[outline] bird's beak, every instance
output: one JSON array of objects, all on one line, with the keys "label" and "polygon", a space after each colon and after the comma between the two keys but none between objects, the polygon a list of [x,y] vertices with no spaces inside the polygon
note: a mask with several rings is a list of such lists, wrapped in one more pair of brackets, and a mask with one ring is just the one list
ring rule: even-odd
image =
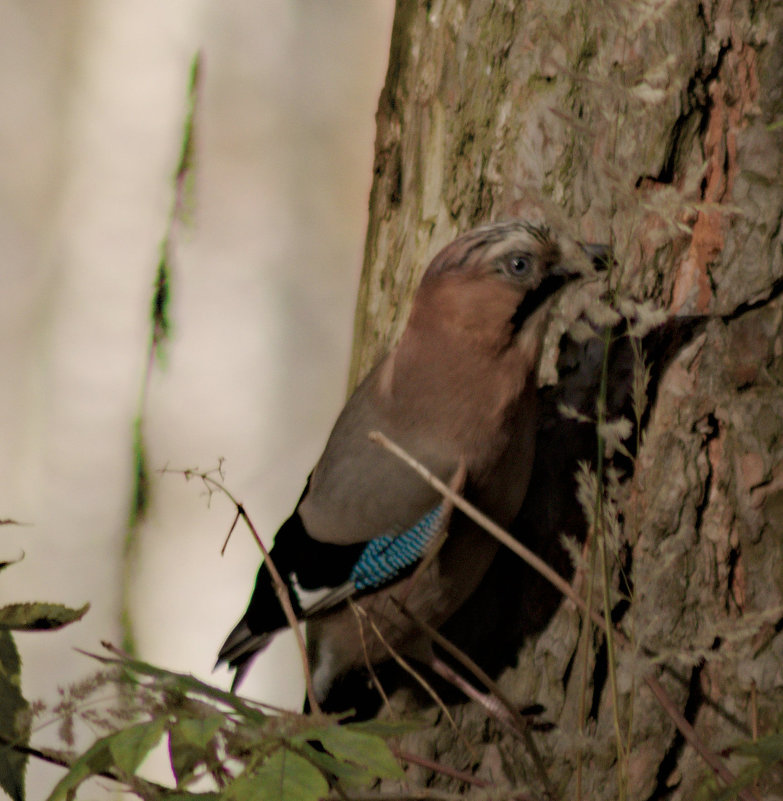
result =
[{"label": "bird's beak", "polygon": [[[515,313],[514,317],[517,322],[524,321],[548,298],[555,294],[567,284],[577,279],[595,277],[595,272],[591,273],[584,262],[583,258],[574,259],[564,258],[556,264],[535,289],[527,294]],[[588,258],[594,271],[606,270],[612,259],[611,250],[608,245],[577,243],[579,247]]]},{"label": "bird's beak", "polygon": [[543,279],[554,287],[562,286],[576,279],[583,278],[595,278],[595,272],[606,271],[613,261],[612,251],[609,245],[604,244],[576,242],[577,250],[572,250],[570,254],[566,253],[559,263],[554,266],[548,278]]}]

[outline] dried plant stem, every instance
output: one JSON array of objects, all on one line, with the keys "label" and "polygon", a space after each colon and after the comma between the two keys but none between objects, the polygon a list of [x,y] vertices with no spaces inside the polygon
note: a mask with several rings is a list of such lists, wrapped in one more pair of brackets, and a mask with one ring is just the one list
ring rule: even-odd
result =
[{"label": "dried plant stem", "polygon": [[494,786],[488,781],[479,778],[471,774],[450,767],[437,762],[406,751],[403,751],[393,746],[389,746],[392,753],[399,759],[425,768],[433,772],[448,776],[462,782],[470,784],[482,788],[490,788]]},{"label": "dried plant stem", "polygon": [[[259,534],[242,503],[238,501],[225,485],[208,472],[199,472],[191,470],[174,471],[167,468],[162,472],[180,472],[187,478],[198,476],[210,491],[216,490],[224,494],[235,507],[236,513],[229,532],[229,537],[240,518],[244,521],[255,540],[264,557],[264,564],[269,572],[275,587],[276,592],[288,624],[294,633],[299,651],[304,675],[307,695],[312,711],[319,716],[322,712],[315,694],[304,638],[299,627],[299,622],[292,607],[287,587],[263,543]],[[224,551],[227,543],[227,538],[222,550]]]},{"label": "dried plant stem", "polygon": [[393,596],[391,599],[405,616],[411,620],[435,643],[464,667],[487,688],[492,695],[502,704],[512,721],[509,725],[512,732],[524,742],[549,798],[557,797],[548,775],[539,751],[529,729],[527,723],[509,697],[504,694],[498,684],[476,663],[466,654],[422,619],[415,615]]},{"label": "dried plant stem", "polygon": [[[592,619],[582,610],[583,622],[580,640],[580,646],[582,654],[582,669],[580,675],[579,702],[578,715],[579,715],[578,726],[580,735],[584,735],[587,716],[587,707],[586,702],[590,657],[590,641],[592,630]],[[590,564],[587,576],[587,591],[586,606],[588,610],[593,608],[594,575],[596,557],[595,538],[590,536]],[[577,752],[576,775],[576,801],[582,801],[583,793],[582,781],[583,777],[583,751],[581,746]]]},{"label": "dried plant stem", "polygon": [[[559,574],[537,555],[518,541],[463,497],[453,492],[446,484],[399,446],[379,431],[371,431],[368,436],[370,440],[379,444],[407,464],[435,489],[465,514],[531,566],[578,606],[584,608],[584,601]],[[595,612],[590,614],[603,628],[603,618]]]},{"label": "dried plant stem", "polygon": [[[451,517],[453,510],[453,503],[448,499],[444,499],[444,505],[443,518],[440,531],[437,536],[435,542],[430,545],[414,572],[402,588],[399,599],[391,598],[403,608],[416,584],[427,570],[445,542],[448,534]],[[457,468],[449,483],[449,488],[453,493],[458,494],[462,491],[467,473],[465,460],[460,458]]]},{"label": "dried plant stem", "polygon": [[620,719],[619,700],[616,671],[616,655],[614,639],[614,628],[611,624],[611,573],[607,553],[606,532],[604,516],[604,461],[605,445],[601,432],[606,420],[606,402],[608,386],[608,366],[611,343],[611,328],[605,327],[603,335],[603,352],[597,408],[597,443],[596,488],[593,515],[593,524],[601,565],[603,611],[607,651],[607,662],[612,700],[612,714],[617,752],[618,792],[619,801],[625,801],[627,793],[627,757]]},{"label": "dried plant stem", "polygon": [[369,656],[362,617],[359,609],[354,602],[349,605],[355,617],[362,648],[364,663],[373,684],[380,696],[384,705],[392,718],[396,717],[389,698],[382,685],[377,675]]},{"label": "dried plant stem", "polygon": [[348,602],[356,612],[366,618],[374,633],[396,663],[412,677],[427,693],[441,710],[459,738],[472,756],[476,758],[475,751],[462,734],[456,722],[443,701],[432,686],[408,663],[386,639],[369,613],[349,598]]},{"label": "dried plant stem", "polygon": [[[452,502],[456,507],[526,562],[557,588],[561,593],[582,609],[601,630],[606,632],[609,627],[604,617],[594,610],[588,608],[585,602],[562,577],[540,558],[461,496],[453,493],[447,485],[403,449],[379,431],[373,431],[368,434],[371,441],[376,442],[407,464],[436,490]],[[645,676],[645,682],[684,738],[723,782],[729,786],[736,778],[725,766],[719,756],[710,750],[697,734],[695,730],[681,713],[655,676],[651,673]],[[758,801],[758,796],[747,789],[738,791],[738,797],[746,801]],[[613,635],[616,643],[622,646],[630,645],[629,640],[618,630],[614,628]]]}]

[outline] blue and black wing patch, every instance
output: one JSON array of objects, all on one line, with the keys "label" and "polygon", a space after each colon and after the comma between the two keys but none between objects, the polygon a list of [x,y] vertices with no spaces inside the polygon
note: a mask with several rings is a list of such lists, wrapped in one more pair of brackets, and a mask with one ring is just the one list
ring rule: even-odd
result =
[{"label": "blue and black wing patch", "polygon": [[[297,512],[286,521],[278,532],[270,556],[287,584],[292,605],[297,618],[303,619],[324,613],[352,596],[379,589],[403,577],[418,563],[448,524],[450,508],[442,503],[426,514],[410,528],[398,534],[384,534],[368,542],[340,545],[316,541],[308,535]],[[287,622],[266,565],[262,564],[258,571],[255,588],[245,614],[220,649],[218,664],[225,662],[237,670],[232,688],[237,686],[247,670],[253,657],[268,644],[275,632],[285,627]]]},{"label": "blue and black wing patch", "polygon": [[445,516],[444,504],[440,505],[429,512],[405,532],[396,535],[386,534],[371,540],[366,546],[351,572],[349,579],[353,584],[357,592],[378,588],[400,577],[402,573],[419,561],[435,538],[442,530]]},{"label": "blue and black wing patch", "polygon": [[339,586],[312,594],[300,586],[294,575],[291,579],[301,607],[306,617],[317,615],[351,597],[362,592],[376,590],[403,577],[424,555],[448,522],[446,505],[442,503],[426,514],[410,528],[400,534],[385,534],[367,542],[354,564],[347,580]]}]

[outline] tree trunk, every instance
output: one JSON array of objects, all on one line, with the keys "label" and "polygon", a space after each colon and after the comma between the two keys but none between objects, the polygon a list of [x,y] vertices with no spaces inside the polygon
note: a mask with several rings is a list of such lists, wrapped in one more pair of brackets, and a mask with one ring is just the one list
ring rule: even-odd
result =
[{"label": "tree trunk", "polygon": [[[783,307],[781,302],[783,183],[783,4],[750,0],[631,2],[497,2],[493,0],[398,0],[387,80],[380,102],[370,220],[358,308],[352,381],[359,379],[402,330],[413,291],[431,256],[451,238],[484,220],[541,214],[581,240],[612,243],[616,261],[610,280],[617,297],[648,299],[678,316],[689,333],[667,329],[647,341],[653,378],[638,451],[603,497],[619,526],[610,567],[612,616],[634,643],[612,657],[600,632],[587,628],[580,614],[508,554],[491,571],[474,602],[447,628],[449,635],[481,660],[516,704],[542,706],[533,735],[556,798],[621,798],[620,782],[631,799],[691,799],[712,773],[655,699],[643,679],[651,671],[701,739],[736,775],[744,763],[729,747],[780,730],[783,699]],[[514,532],[570,577],[572,571],[559,535],[587,542],[573,585],[584,595],[594,544],[575,499],[574,460],[595,455],[595,428],[552,416],[539,437],[536,478]],[[491,723],[475,704],[454,704],[459,734],[445,724],[410,738],[407,748],[499,785],[545,797],[544,783],[525,745]],[[780,766],[760,778],[757,797],[783,797]],[[466,792],[469,785],[437,775],[430,786]],[[624,356],[612,360],[611,381],[620,383]],[[585,735],[580,736],[580,705],[585,706]],[[600,578],[592,597],[600,609]],[[611,665],[617,666],[614,703]],[[588,351],[576,349],[583,368]],[[704,315],[697,325],[683,315]]]}]

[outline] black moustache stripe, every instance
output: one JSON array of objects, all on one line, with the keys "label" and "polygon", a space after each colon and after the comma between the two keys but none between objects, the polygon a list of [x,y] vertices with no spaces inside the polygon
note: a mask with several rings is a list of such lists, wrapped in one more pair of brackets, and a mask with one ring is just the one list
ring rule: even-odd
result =
[{"label": "black moustache stripe", "polygon": [[514,333],[518,332],[530,316],[549,298],[562,288],[570,280],[568,275],[549,274],[536,289],[526,294],[523,300],[516,309],[511,319]]}]

